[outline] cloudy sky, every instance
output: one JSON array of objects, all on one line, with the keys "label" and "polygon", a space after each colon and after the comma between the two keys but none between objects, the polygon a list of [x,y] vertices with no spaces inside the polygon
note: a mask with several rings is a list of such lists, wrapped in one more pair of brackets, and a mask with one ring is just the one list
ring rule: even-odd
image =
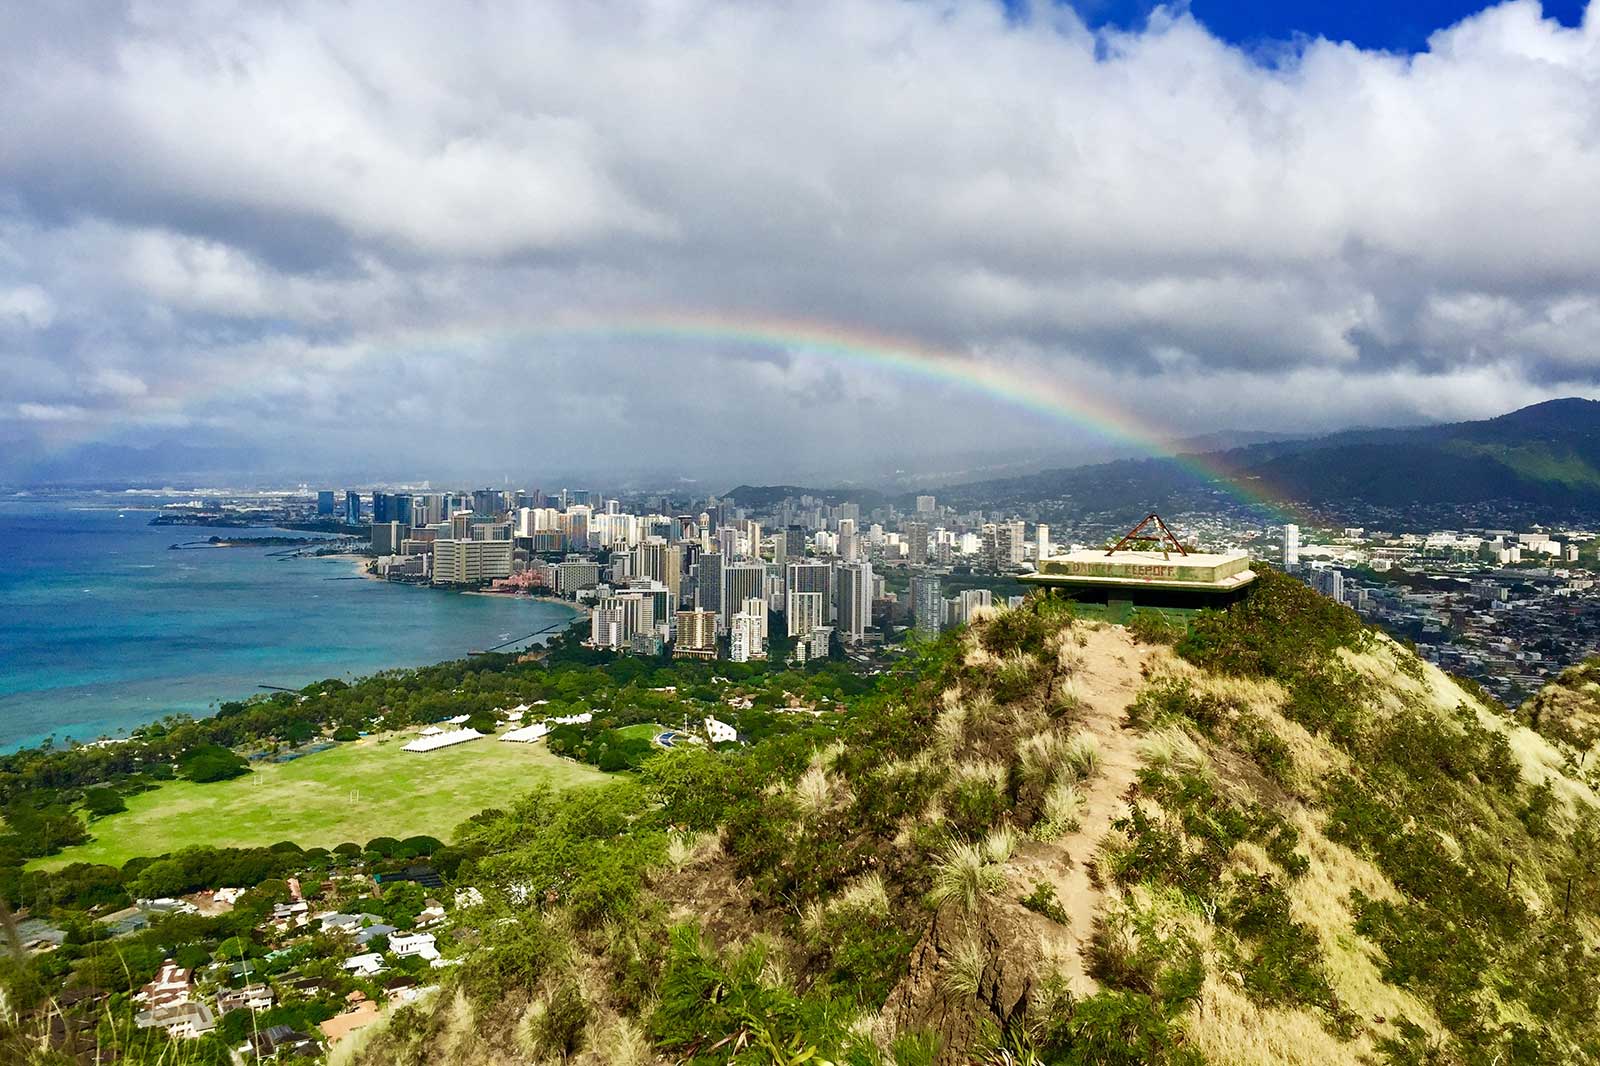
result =
[{"label": "cloudy sky", "polygon": [[[880,466],[957,464],[977,452],[1034,451],[1066,460],[1099,447],[1094,411],[1178,435],[1224,429],[1304,430],[1485,416],[1556,395],[1600,395],[1600,3],[1545,15],[1536,1],[1457,11],[1435,2],[1390,25],[1347,20],[1350,5],[1177,7],[1001,5],[988,0],[723,2],[178,4],[10,4],[0,16],[0,479],[131,465],[150,475],[201,467],[270,476],[550,477],[614,469],[771,480]],[[922,375],[809,342],[817,333],[880,338],[866,345],[941,353],[942,372]],[[952,379],[982,375],[1070,390],[1075,415],[1054,416]],[[688,334],[651,323],[743,323]]]}]

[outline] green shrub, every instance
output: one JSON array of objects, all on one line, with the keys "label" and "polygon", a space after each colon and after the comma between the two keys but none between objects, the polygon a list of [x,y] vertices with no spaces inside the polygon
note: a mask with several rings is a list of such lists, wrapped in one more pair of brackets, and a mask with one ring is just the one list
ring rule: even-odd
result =
[{"label": "green shrub", "polygon": [[1135,609],[1126,625],[1129,633],[1137,642],[1156,645],[1174,645],[1185,635],[1186,626],[1158,610],[1146,609]]},{"label": "green shrub", "polygon": [[1311,930],[1291,917],[1289,899],[1279,884],[1269,876],[1231,878],[1218,916],[1243,942],[1243,951],[1237,960],[1247,993],[1258,1003],[1332,1007],[1333,999],[1317,937]]},{"label": "green shrub", "polygon": [[823,974],[821,985],[831,996],[847,998],[869,1010],[880,1006],[907,971],[910,954],[919,939],[920,932],[901,929],[890,916],[864,907],[838,906],[824,912],[819,926],[809,939],[813,948],[819,952]]},{"label": "green shrub", "polygon": [[1358,647],[1365,638],[1363,626],[1355,612],[1321,595],[1294,578],[1257,563],[1258,578],[1244,599],[1222,611],[1201,611],[1176,649],[1180,656],[1203,668],[1227,674],[1291,679],[1312,664],[1321,663],[1340,647]]},{"label": "green shrub", "polygon": [[494,935],[468,954],[453,972],[456,981],[474,1003],[482,1007],[501,1002],[513,990],[533,991],[548,972],[564,963],[567,949],[564,936],[553,931],[536,915],[508,916],[494,925]]},{"label": "green shrub", "polygon": [[250,772],[247,761],[229,749],[218,745],[207,745],[192,750],[180,761],[179,768],[180,775],[194,782],[210,782],[234,778]]},{"label": "green shrub", "polygon": [[128,810],[122,796],[116,790],[105,787],[95,787],[87,790],[84,795],[84,806],[93,820]]},{"label": "green shrub", "polygon": [[1070,916],[1059,900],[1054,885],[1048,882],[1041,881],[1036,883],[1033,892],[1021,900],[1024,907],[1062,925],[1070,925]]},{"label": "green shrub", "polygon": [[836,1059],[852,1041],[847,1028],[858,1009],[851,1003],[815,994],[804,996],[766,979],[767,952],[760,940],[726,957],[709,948],[694,925],[673,928],[668,956],[659,987],[659,1002],[649,1021],[649,1031],[659,1048],[674,1054],[678,1061],[696,1066],[768,1066],[778,1063],[806,1063],[818,1058]]},{"label": "green shrub", "polygon": [[980,837],[998,823],[1009,808],[1007,799],[991,781],[985,778],[974,776],[961,779],[952,788],[946,799],[946,814],[951,827],[960,835],[966,837]]}]

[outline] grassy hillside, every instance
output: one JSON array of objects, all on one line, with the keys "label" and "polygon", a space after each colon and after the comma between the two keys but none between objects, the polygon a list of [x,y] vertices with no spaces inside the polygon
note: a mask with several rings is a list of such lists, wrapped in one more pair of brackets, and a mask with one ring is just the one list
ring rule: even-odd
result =
[{"label": "grassy hillside", "polygon": [[447,835],[465,812],[497,805],[543,781],[560,788],[603,781],[607,775],[549,753],[542,745],[509,744],[483,740],[428,753],[408,753],[401,750],[413,733],[356,741],[286,763],[260,763],[251,774],[228,781],[202,784],[177,780],[126,799],[128,810],[93,822],[93,840],[34,863],[35,868],[53,869],[80,862],[120,865],[132,857],[163,854],[177,843],[218,847],[265,847],[288,839],[304,847],[333,847],[347,841],[365,842],[375,836]]},{"label": "grassy hillside", "polygon": [[1600,887],[1592,864],[1600,807],[1587,773],[1600,671],[1578,672],[1515,714],[1491,704],[1292,580],[1268,572],[1249,600],[1178,635],[1166,627],[1073,621],[1061,605],[1039,600],[942,638],[878,697],[743,751],[664,753],[636,781],[556,796],[546,789],[468,822],[456,835],[476,856],[460,873],[483,890],[486,902],[453,918],[464,950],[432,1001],[399,1011],[350,1058],[361,1063],[1004,1064],[1599,1063]]}]

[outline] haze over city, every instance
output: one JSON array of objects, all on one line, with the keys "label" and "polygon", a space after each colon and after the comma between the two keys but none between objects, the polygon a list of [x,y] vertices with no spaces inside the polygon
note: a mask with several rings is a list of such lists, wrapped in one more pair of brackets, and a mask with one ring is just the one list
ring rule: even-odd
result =
[{"label": "haze over city", "polygon": [[[1227,430],[1297,432],[1481,418],[1544,399],[1600,393],[1600,250],[1581,221],[1600,212],[1600,8],[1513,3],[1358,14],[1330,8],[936,3],[716,4],[479,4],[441,15],[419,5],[12,4],[0,18],[0,480],[21,484],[96,477],[494,478],[632,471],[728,482],[978,467],[998,457],[1123,455],[1156,441]],[[1017,403],[1037,380],[1069,392],[1068,407]]]}]

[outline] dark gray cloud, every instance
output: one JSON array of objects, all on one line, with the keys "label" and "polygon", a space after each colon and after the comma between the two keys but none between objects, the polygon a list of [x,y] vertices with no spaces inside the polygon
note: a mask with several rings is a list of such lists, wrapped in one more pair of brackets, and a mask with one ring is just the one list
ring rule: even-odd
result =
[{"label": "dark gray cloud", "polygon": [[0,18],[0,477],[92,443],[151,447],[185,437],[262,459],[262,470],[446,473],[680,465],[688,472],[772,477],[849,462],[1032,447],[1055,452],[1095,442],[1070,420],[1030,413],[945,379],[906,374],[806,344],[726,335],[552,329],[670,315],[814,323],[846,334],[883,333],[951,353],[958,376],[1047,381],[1079,409],[1119,409],[1178,434],[1224,428],[1311,428],[1484,415],[1560,393],[1600,393],[1600,6],[1574,31],[1543,20],[1533,0],[1498,5],[1436,35],[1426,53],[1408,58],[1313,40],[1263,62],[1216,39],[1186,15],[1159,13],[1143,32],[1091,34],[1066,11],[1017,24],[991,3],[680,3],[478,4],[450,11],[412,4],[15,5]]}]

